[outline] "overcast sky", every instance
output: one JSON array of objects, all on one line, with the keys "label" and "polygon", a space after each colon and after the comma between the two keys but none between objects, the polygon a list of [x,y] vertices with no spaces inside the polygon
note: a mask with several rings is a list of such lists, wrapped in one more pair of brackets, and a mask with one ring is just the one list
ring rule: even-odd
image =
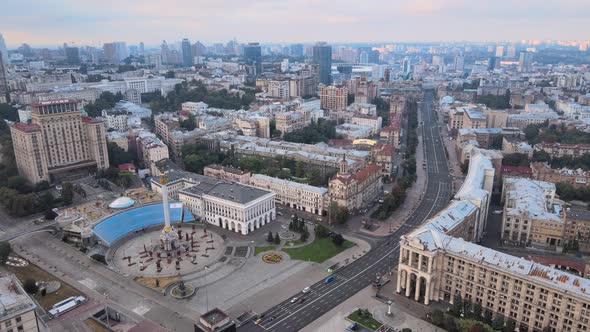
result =
[{"label": "overcast sky", "polygon": [[10,48],[26,42],[34,46],[58,45],[66,42],[81,45],[102,45],[102,43],[121,40],[133,44],[143,41],[148,45],[158,45],[162,40],[175,41],[187,37],[193,42],[225,42],[235,37],[241,42],[257,41],[264,42],[310,42],[321,40],[332,42],[427,41],[515,41],[526,39],[558,39],[567,40],[590,39],[590,1],[584,0],[338,0],[99,0],[2,0],[0,6],[0,31]]}]

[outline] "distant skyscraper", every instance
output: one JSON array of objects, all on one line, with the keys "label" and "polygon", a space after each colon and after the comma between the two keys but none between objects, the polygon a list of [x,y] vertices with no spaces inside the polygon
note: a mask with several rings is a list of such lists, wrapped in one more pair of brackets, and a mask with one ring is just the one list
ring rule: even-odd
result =
[{"label": "distant skyscraper", "polygon": [[497,58],[495,56],[491,56],[488,60],[488,65],[487,69],[488,71],[492,71],[494,70],[496,66]]},{"label": "distant skyscraper", "polygon": [[404,59],[402,65],[402,71],[404,76],[407,77],[411,72],[411,60],[407,57],[405,58]]},{"label": "distant skyscraper", "polygon": [[3,37],[1,33],[0,35],[0,53],[2,53],[3,61],[4,65],[7,66],[9,62],[8,57],[8,53],[4,38]]},{"label": "distant skyscraper", "polygon": [[458,71],[462,72],[464,69],[464,56],[462,55],[457,55],[454,62],[455,70]]},{"label": "distant skyscraper", "polygon": [[192,56],[191,45],[190,41],[186,38],[185,37],[182,41],[182,50],[183,66],[188,67],[192,66],[193,62]]},{"label": "distant skyscraper", "polygon": [[169,58],[171,57],[170,50],[166,41],[167,40],[164,40],[161,45],[161,63],[165,64],[170,63]]},{"label": "distant skyscraper", "polygon": [[140,56],[144,56],[145,54],[145,47],[143,42],[140,42],[139,45],[139,54]]},{"label": "distant skyscraper", "polygon": [[8,101],[9,97],[9,94],[7,78],[7,66],[5,62],[4,61],[4,54],[1,50],[0,53],[0,100],[7,99],[4,101]]},{"label": "distant skyscraper", "polygon": [[513,44],[512,44],[508,46],[506,56],[508,58],[514,59],[516,56],[516,46]]},{"label": "distant skyscraper", "polygon": [[122,60],[128,57],[128,51],[127,46],[125,42],[114,42],[108,43],[103,44],[104,58],[106,62],[116,64],[120,63]]},{"label": "distant skyscraper", "polygon": [[358,63],[361,64],[368,64],[369,62],[369,55],[365,50],[361,51],[359,55],[359,59]]},{"label": "distant skyscraper", "polygon": [[318,64],[319,68],[319,83],[326,85],[330,85],[332,82],[331,70],[332,62],[332,47],[325,42],[319,42],[313,46],[313,56],[314,62]]},{"label": "distant skyscraper", "polygon": [[80,63],[79,50],[77,47],[67,47],[65,48],[66,60],[68,64],[78,64]]},{"label": "distant skyscraper", "polygon": [[532,72],[533,53],[531,52],[520,52],[519,62],[518,69],[519,72],[523,72],[527,73]]},{"label": "distant skyscraper", "polygon": [[294,44],[290,45],[290,55],[293,56],[303,56],[303,53],[304,49],[302,44]]},{"label": "distant skyscraper", "polygon": [[504,46],[502,45],[497,45],[496,48],[495,56],[500,58],[503,57],[504,53]]},{"label": "distant skyscraper", "polygon": [[252,65],[255,69],[255,76],[259,76],[262,72],[262,61],[261,48],[259,43],[250,43],[243,47],[243,52],[244,58],[247,64]]}]

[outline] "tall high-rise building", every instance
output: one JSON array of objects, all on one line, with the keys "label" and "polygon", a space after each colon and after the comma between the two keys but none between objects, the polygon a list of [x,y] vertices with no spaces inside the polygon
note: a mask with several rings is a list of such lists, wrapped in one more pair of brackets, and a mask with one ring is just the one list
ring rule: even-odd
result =
[{"label": "tall high-rise building", "polygon": [[304,52],[304,48],[302,44],[294,44],[290,45],[290,55],[293,56],[303,56]]},{"label": "tall high-rise building", "polygon": [[488,60],[488,65],[487,70],[489,71],[493,71],[496,67],[497,58],[495,56],[491,56]]},{"label": "tall high-rise building", "polygon": [[252,65],[255,70],[254,76],[259,76],[262,72],[262,58],[261,47],[259,43],[249,43],[243,47],[243,55],[245,60],[247,64]]},{"label": "tall high-rise building", "polygon": [[344,86],[334,86],[332,85],[328,86],[320,85],[320,98],[321,108],[324,109],[337,111],[346,109],[347,105],[348,97],[348,89]]},{"label": "tall high-rise building", "polygon": [[66,60],[68,64],[79,64],[80,62],[79,49],[76,47],[67,47],[65,48]]},{"label": "tall high-rise building", "polygon": [[407,57],[406,56],[403,60],[402,67],[402,71],[404,76],[406,77],[411,73],[411,69],[412,65],[411,64],[411,60]]},{"label": "tall high-rise building", "polygon": [[0,53],[0,102],[5,102],[9,100],[9,87],[7,77],[7,66],[5,62],[4,61],[4,54],[1,50]]},{"label": "tall high-rise building", "polygon": [[495,56],[499,58],[503,57],[504,55],[504,46],[502,45],[497,45],[496,47]]},{"label": "tall high-rise building", "polygon": [[527,73],[532,72],[533,53],[531,52],[520,52],[519,62],[518,67],[518,71]]},{"label": "tall high-rise building", "polygon": [[319,83],[326,85],[330,85],[332,82],[332,47],[325,42],[317,42],[313,47],[313,56],[314,62],[318,64],[319,70]]},{"label": "tall high-rise building", "polygon": [[460,54],[455,57],[454,64],[455,70],[458,71],[462,72],[464,69],[464,56]]},{"label": "tall high-rise building", "polygon": [[145,54],[145,47],[143,42],[140,42],[139,44],[139,48],[138,53],[140,56],[144,56]]},{"label": "tall high-rise building", "polygon": [[65,180],[87,175],[109,167],[105,126],[103,121],[81,115],[77,101],[69,100],[53,100],[32,105],[31,124],[23,123],[17,123],[11,126],[11,132],[16,162],[20,175],[25,177],[32,183],[37,183],[44,180],[52,182],[59,182]]},{"label": "tall high-rise building", "polygon": [[0,35],[0,53],[2,53],[3,61],[6,67],[7,66],[9,62],[8,57],[8,53],[4,38],[3,37],[1,33]]},{"label": "tall high-rise building", "polygon": [[104,43],[103,46],[104,58],[106,62],[116,64],[120,63],[123,60],[128,57],[128,53],[127,44],[124,42],[114,42],[110,43]]},{"label": "tall high-rise building", "polygon": [[509,58],[514,59],[516,56],[516,46],[513,44],[512,44],[507,47],[506,57]]},{"label": "tall high-rise building", "polygon": [[361,64],[368,64],[369,62],[369,54],[365,51],[364,50],[359,53],[359,58],[358,63]]},{"label": "tall high-rise building", "polygon": [[188,67],[192,66],[193,62],[192,52],[191,48],[191,44],[189,40],[185,37],[182,41],[182,52],[183,66]]}]

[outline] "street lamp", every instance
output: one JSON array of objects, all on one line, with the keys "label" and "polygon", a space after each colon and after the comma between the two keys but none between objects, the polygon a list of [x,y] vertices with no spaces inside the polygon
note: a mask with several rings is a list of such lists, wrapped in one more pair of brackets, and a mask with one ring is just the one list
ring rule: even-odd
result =
[{"label": "street lamp", "polygon": [[388,316],[392,316],[391,308],[392,302],[390,299],[387,303],[388,305],[388,310],[387,314]]}]

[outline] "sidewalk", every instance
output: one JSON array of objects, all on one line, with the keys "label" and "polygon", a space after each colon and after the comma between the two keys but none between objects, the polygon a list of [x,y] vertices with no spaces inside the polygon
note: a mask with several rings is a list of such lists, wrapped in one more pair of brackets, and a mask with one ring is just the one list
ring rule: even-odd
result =
[{"label": "sidewalk", "polygon": [[[380,223],[378,228],[373,231],[361,228],[360,231],[377,236],[386,236],[394,232],[402,226],[417,207],[421,199],[427,184],[427,179],[426,170],[421,166],[424,158],[423,138],[419,130],[418,141],[416,152],[416,182],[406,191],[406,197],[402,206],[398,207],[388,219]],[[421,122],[421,113],[419,113],[418,121]]]},{"label": "sidewalk", "polygon": [[358,308],[367,308],[374,316],[374,318],[385,324],[400,330],[404,328],[409,328],[414,331],[427,332],[443,332],[444,330],[409,314],[404,302],[393,302],[391,309],[394,314],[392,318],[386,315],[388,308],[387,304],[381,302],[373,297],[375,291],[370,285],[334,308],[302,329],[301,332],[313,332],[320,331],[324,332],[341,331],[345,331],[350,324],[345,318],[352,312]]}]

